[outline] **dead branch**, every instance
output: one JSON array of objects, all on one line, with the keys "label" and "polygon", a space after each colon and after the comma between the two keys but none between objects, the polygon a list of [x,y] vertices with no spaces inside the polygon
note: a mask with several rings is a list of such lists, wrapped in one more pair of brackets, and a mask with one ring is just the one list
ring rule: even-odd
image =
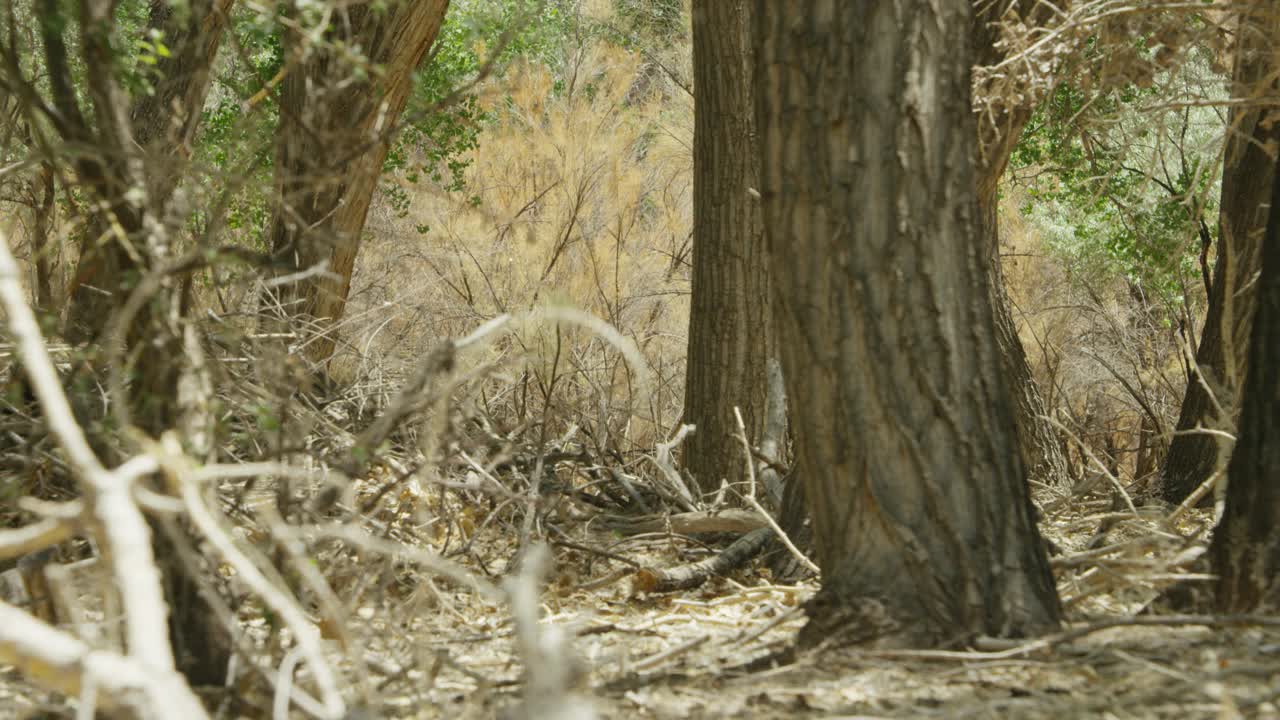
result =
[{"label": "dead branch", "polygon": [[[114,470],[107,470],[95,456],[74,417],[21,284],[19,270],[5,238],[0,233],[0,302],[4,307],[26,371],[49,427],[63,449],[83,490],[86,515],[83,522],[95,536],[115,578],[124,608],[130,660],[146,671],[150,691],[167,696],[166,703],[154,706],[170,712],[177,708],[191,708],[183,717],[206,718],[202,705],[175,670],[165,619],[168,614],[145,520],[132,495],[135,480],[157,468],[155,459],[143,456],[133,458]],[[32,637],[16,627],[6,651],[27,657],[26,648],[39,649],[42,644],[22,645]],[[81,655],[48,656],[48,663],[58,668],[76,667]],[[55,637],[47,647],[53,653]],[[36,680],[49,681],[43,675]],[[7,631],[13,623],[5,623]]]},{"label": "dead branch", "polygon": [[207,718],[203,707],[177,672],[159,673],[134,658],[92,648],[72,635],[57,629],[8,604],[0,602],[0,663],[16,667],[28,679],[46,688],[73,697],[87,698],[105,708],[129,708],[143,718],[159,720],[163,718]]},{"label": "dead branch", "polygon": [[733,570],[743,566],[763,550],[774,530],[768,527],[760,527],[745,534],[720,553],[710,558],[691,564],[669,569],[643,569],[635,574],[634,589],[639,592],[671,592],[698,587],[712,577],[724,575]]},{"label": "dead branch", "polygon": [[668,531],[679,534],[714,533],[732,533],[745,534],[766,525],[765,520],[758,512],[746,510],[729,509],[718,512],[691,512],[674,514],[669,516],[655,516],[635,518],[617,517],[606,518],[606,525],[611,529],[627,535]]}]

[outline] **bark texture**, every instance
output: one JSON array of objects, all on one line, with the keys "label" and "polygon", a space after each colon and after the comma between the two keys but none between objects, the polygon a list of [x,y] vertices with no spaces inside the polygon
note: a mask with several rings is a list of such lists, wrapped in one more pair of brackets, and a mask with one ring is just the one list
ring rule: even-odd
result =
[{"label": "bark texture", "polygon": [[1219,612],[1242,613],[1280,608],[1280,161],[1272,174],[1270,206],[1262,252],[1262,274],[1257,283],[1257,302],[1248,349],[1248,372],[1241,416],[1241,430],[1229,466],[1225,512],[1213,537],[1209,556],[1217,579],[1215,596]]},{"label": "bark texture", "polygon": [[744,477],[746,459],[737,432],[734,406],[740,408],[749,440],[759,442],[767,399],[766,362],[773,348],[769,308],[770,284],[758,202],[750,196],[757,182],[758,153],[755,139],[751,72],[749,0],[696,0],[692,7],[695,86],[694,187],[694,231],[691,302],[684,417],[698,429],[685,443],[685,464],[705,492],[714,492],[723,478],[735,483]]},{"label": "bark texture", "polygon": [[1190,374],[1175,433],[1164,461],[1160,490],[1166,502],[1181,503],[1224,463],[1232,448],[1219,436],[1194,432],[1198,428],[1233,430],[1239,411],[1239,393],[1249,366],[1247,347],[1256,300],[1255,280],[1261,265],[1261,243],[1267,220],[1266,203],[1271,191],[1271,168],[1276,146],[1280,143],[1280,127],[1266,98],[1275,98],[1279,85],[1274,73],[1279,66],[1274,56],[1278,12],[1270,0],[1250,0],[1240,3],[1235,64],[1233,75],[1233,97],[1250,100],[1231,109],[1225,153],[1220,208],[1218,249],[1204,328],[1196,355],[1197,369]]},{"label": "bark texture", "polygon": [[[328,271],[292,285],[281,299],[289,315],[310,324],[305,354],[315,361],[327,360],[336,348],[333,326],[342,317],[370,203],[399,120],[410,95],[413,75],[437,36],[449,4],[448,0],[404,0],[390,3],[362,2],[345,5],[325,36],[326,44],[313,47],[299,27],[285,34],[285,55],[294,63],[282,83],[275,164],[277,205],[270,229],[271,248],[293,273],[327,262]],[[366,81],[353,78],[353,68],[332,43],[361,48],[371,66]]]},{"label": "bark texture", "polygon": [[126,173],[118,166],[127,160],[108,155],[80,160],[82,177],[87,164],[103,166],[91,170],[86,178],[101,178],[99,184],[107,197],[113,198],[111,215],[96,216],[83,233],[79,260],[68,291],[69,303],[65,335],[73,343],[95,338],[105,327],[109,317],[123,302],[146,262],[135,248],[112,231],[119,230],[128,238],[142,232],[141,215],[127,208],[121,197],[129,187],[113,180],[118,176],[140,177],[147,191],[147,203],[160,218],[165,216],[183,166],[188,159],[210,85],[213,62],[221,43],[234,0],[193,0],[180,15],[169,2],[154,0],[150,6],[149,27],[162,30],[171,55],[157,59],[158,78],[153,94],[140,96],[128,106],[128,130],[134,147],[128,160],[135,166]]},{"label": "bark texture", "polygon": [[[73,343],[96,339],[124,343],[134,379],[127,389],[131,423],[152,437],[176,426],[183,414],[178,402],[186,357],[182,341],[180,289],[167,280],[115,339],[102,337],[141,277],[173,255],[167,236],[185,223],[183,211],[169,205],[193,140],[209,85],[211,68],[234,0],[193,0],[179,13],[171,3],[155,0],[150,6],[150,27],[161,30],[172,52],[158,62],[154,95],[130,100],[116,82],[109,31],[112,27],[110,3],[80,4],[81,49],[93,121],[87,120],[73,89],[64,34],[66,29],[57,2],[44,0],[42,37],[51,93],[60,117],[55,129],[63,143],[93,150],[73,155],[80,187],[101,209],[87,221],[77,271],[71,287],[66,335]],[[230,656],[229,636],[197,591],[201,569],[182,564],[170,541],[152,525],[152,541],[157,562],[164,577],[170,637],[178,667],[193,685],[221,685]]]},{"label": "bark texture", "polygon": [[968,0],[900,0],[872,3],[808,0],[787,4],[758,0],[756,85],[764,218],[775,291],[774,312],[798,455],[814,525],[814,542],[824,581],[800,640],[809,645],[840,635],[843,642],[875,639],[916,644],[951,643],[978,634],[1014,635],[1040,632],[1057,624],[1061,612],[1043,546],[1038,538],[1015,434],[1012,405],[997,349],[986,256],[980,244],[975,182],[976,125],[970,103],[971,9]]},{"label": "bark texture", "polygon": [[[1011,303],[1006,291],[1000,255],[998,216],[998,184],[1025,125],[1029,121],[1033,108],[1027,104],[1009,105],[994,101],[978,111],[977,180],[981,246],[985,253],[990,275],[990,301],[994,315],[1002,365],[1013,397],[1018,449],[1031,482],[1058,486],[1070,478],[1057,433],[1047,418],[1047,409],[1031,370],[1010,309]],[[1043,23],[1051,10],[1046,4],[1027,0],[1000,0],[996,2],[978,4],[973,21],[974,66],[993,66],[1005,59],[1005,52],[996,45],[1001,35],[996,21],[1016,17],[1031,26]]]}]

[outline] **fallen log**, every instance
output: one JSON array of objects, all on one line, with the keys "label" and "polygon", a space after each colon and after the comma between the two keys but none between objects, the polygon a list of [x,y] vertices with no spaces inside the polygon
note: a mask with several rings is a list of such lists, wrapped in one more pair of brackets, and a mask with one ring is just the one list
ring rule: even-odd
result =
[{"label": "fallen log", "polygon": [[751,530],[730,545],[719,554],[698,562],[670,569],[645,568],[636,573],[633,580],[633,589],[637,592],[671,592],[698,587],[712,577],[722,575],[743,566],[761,552],[772,535],[772,529],[766,526]]},{"label": "fallen log", "polygon": [[749,533],[768,524],[756,511],[748,510],[730,509],[718,512],[691,512],[635,518],[617,517],[609,518],[604,521],[608,527],[625,535],[668,531],[685,535],[701,533]]}]

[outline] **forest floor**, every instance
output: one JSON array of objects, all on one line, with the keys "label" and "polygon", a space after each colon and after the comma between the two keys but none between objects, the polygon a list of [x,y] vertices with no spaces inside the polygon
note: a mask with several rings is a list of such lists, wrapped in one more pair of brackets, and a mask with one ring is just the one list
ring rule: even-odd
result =
[{"label": "forest floor", "polygon": [[[670,567],[705,557],[708,547],[689,538],[663,533],[624,537],[578,515],[566,524],[542,598],[543,620],[571,632],[577,693],[606,718],[783,718],[840,716],[862,718],[1280,718],[1280,626],[1232,626],[1201,617],[1138,613],[1163,587],[1192,576],[1186,568],[1201,549],[1210,513],[1195,510],[1171,522],[1167,512],[1138,507],[1138,515],[1109,512],[1109,499],[1055,501],[1064,509],[1043,512],[1042,532],[1056,546],[1053,561],[1069,624],[1053,638],[950,652],[854,650],[783,656],[805,619],[799,605],[817,589],[813,580],[791,585],[774,583],[762,561],[689,592],[647,595],[636,593],[619,557],[646,567]],[[506,716],[519,702],[522,670],[509,611],[463,588],[399,567],[388,581],[369,558],[335,548],[318,559],[336,591],[352,608],[346,625],[359,650],[344,652],[332,641],[333,656],[353,683],[347,696],[371,698],[372,718],[482,718]],[[497,580],[518,552],[512,531],[494,524],[474,525],[461,562],[474,572]],[[26,687],[11,670],[0,672],[0,720],[65,709],[67,703]],[[270,700],[242,697],[224,703],[222,717],[268,718]],[[250,602],[240,609],[249,636],[267,637],[265,615]],[[1100,519],[1121,517],[1105,538],[1096,537]],[[439,536],[419,540],[425,547],[439,549]]]},{"label": "forest floor", "polygon": [[[808,717],[904,718],[1280,718],[1280,621],[1272,627],[1182,624],[1208,621],[1205,616],[1138,615],[1148,602],[1173,581],[1197,577],[1178,566],[1202,550],[1204,531],[1212,513],[1195,510],[1173,524],[1149,510],[1119,522],[1093,550],[1087,549],[1110,502],[1100,498],[1047,517],[1041,529],[1060,550],[1053,559],[1069,622],[1049,648],[1019,652],[1032,641],[984,651],[919,653],[870,650],[795,654],[782,663],[766,660],[789,648],[805,617],[798,606],[817,589],[815,582],[778,586],[759,565],[689,592],[635,597],[624,580],[602,589],[574,590],[588,578],[605,576],[608,563],[578,552],[559,553],[559,572],[544,600],[549,620],[577,629],[576,651],[587,671],[580,688],[604,718],[785,718]],[[424,635],[459,652],[455,660],[492,678],[513,681],[519,677],[509,640],[474,628],[461,630],[442,614],[423,625]],[[411,717],[492,717],[496,708],[514,700],[477,690],[476,680],[455,676],[451,687],[441,677],[431,696],[434,708]],[[595,544],[653,567],[688,562],[680,542],[668,537],[630,543],[600,532]],[[1106,626],[1127,620],[1150,624]]]}]

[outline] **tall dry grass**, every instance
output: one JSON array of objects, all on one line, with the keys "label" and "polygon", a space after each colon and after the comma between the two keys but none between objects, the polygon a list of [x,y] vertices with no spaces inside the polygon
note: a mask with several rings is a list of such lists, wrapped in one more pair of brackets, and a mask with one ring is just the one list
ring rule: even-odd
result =
[{"label": "tall dry grass", "polygon": [[484,99],[492,121],[484,128],[467,174],[467,193],[444,194],[422,186],[406,186],[414,202],[402,217],[385,204],[375,206],[357,268],[344,332],[348,347],[339,365],[356,377],[370,372],[375,364],[392,375],[400,374],[441,338],[459,336],[493,316],[566,306],[593,314],[635,342],[653,375],[643,390],[618,349],[588,329],[551,321],[527,323],[476,362],[491,367],[479,394],[483,412],[505,432],[532,423],[544,439],[564,432],[574,422],[619,451],[653,444],[679,419],[688,309],[688,264],[692,218],[692,99],[632,52],[597,43],[570,52],[559,86],[551,69],[530,65],[515,67]]}]

